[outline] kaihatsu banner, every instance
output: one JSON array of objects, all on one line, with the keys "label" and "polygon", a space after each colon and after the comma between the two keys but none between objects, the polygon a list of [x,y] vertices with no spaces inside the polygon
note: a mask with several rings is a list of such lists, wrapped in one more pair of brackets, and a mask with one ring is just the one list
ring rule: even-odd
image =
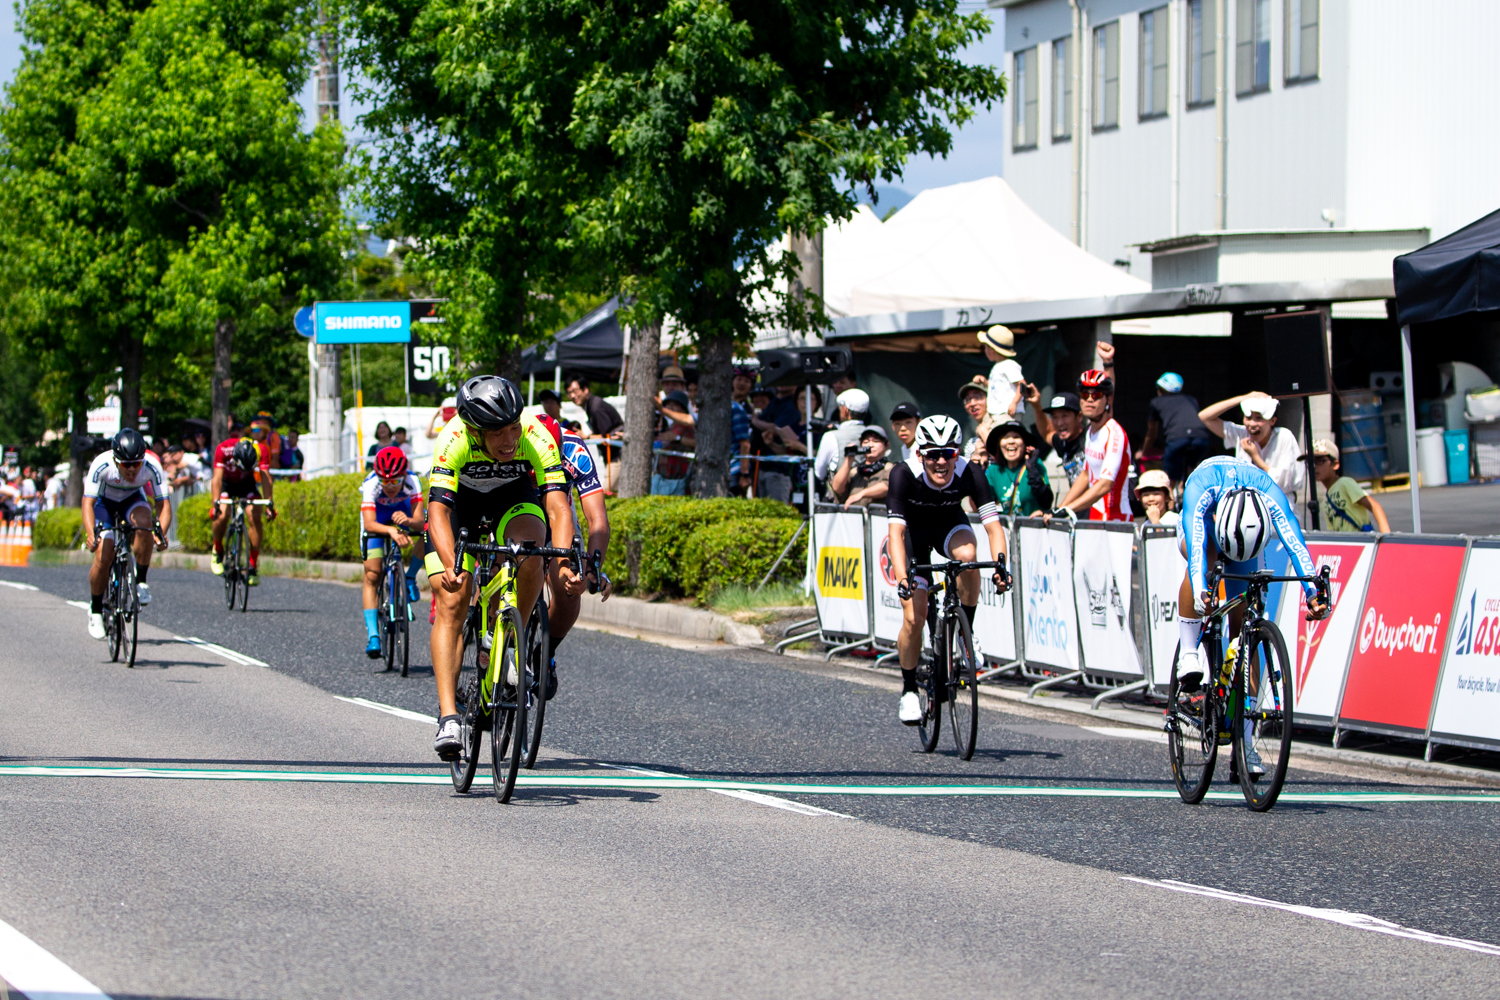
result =
[{"label": "kaihatsu banner", "polygon": [[1145,567],[1144,599],[1147,603],[1145,618],[1148,632],[1148,649],[1153,685],[1165,687],[1170,683],[1171,671],[1180,635],[1177,622],[1179,593],[1187,562],[1182,556],[1176,527],[1147,526],[1143,528],[1142,549]]},{"label": "kaihatsu banner", "polygon": [[1455,624],[1438,688],[1429,738],[1434,742],[1488,748],[1500,746],[1500,542],[1475,542],[1470,551],[1460,587]]},{"label": "kaihatsu banner", "polygon": [[889,546],[889,520],[885,514],[872,513],[870,519],[871,545],[874,561],[874,585],[872,594],[874,631],[876,639],[886,643],[895,643],[903,621],[903,608],[897,591],[898,575],[890,557]]},{"label": "kaihatsu banner", "polygon": [[1020,558],[1014,575],[1020,586],[1019,599],[1023,614],[1023,639],[1026,663],[1071,671],[1079,670],[1076,609],[1074,604],[1071,531],[1063,523],[1044,528],[1041,522],[1028,520],[1017,522],[1016,535]]},{"label": "kaihatsu banner", "polygon": [[1307,540],[1308,550],[1319,573],[1326,566],[1330,571],[1332,614],[1322,622],[1308,622],[1305,595],[1299,584],[1289,584],[1284,591],[1276,621],[1285,639],[1293,665],[1294,714],[1298,723],[1331,724],[1337,710],[1349,658],[1361,617],[1362,602],[1375,558],[1376,540],[1359,540],[1359,536],[1345,535],[1338,541],[1330,541],[1313,533]]},{"label": "kaihatsu banner", "polygon": [[851,513],[838,509],[814,514],[814,534],[816,545],[814,592],[821,631],[826,634],[856,636],[869,635],[869,620],[866,602],[864,519],[862,513]]},{"label": "kaihatsu banner", "polygon": [[1144,676],[1132,628],[1131,587],[1135,536],[1132,528],[1110,529],[1101,524],[1079,523],[1074,530],[1073,563],[1073,587],[1080,634],[1083,668],[1091,672],[1128,677]]},{"label": "kaihatsu banner", "polygon": [[1396,538],[1385,536],[1377,545],[1372,573],[1355,635],[1355,646],[1337,718],[1338,727],[1407,736],[1422,736],[1427,732],[1440,667],[1450,629],[1450,618],[1467,547],[1464,539]]},{"label": "kaihatsu banner", "polygon": [[[993,583],[994,570],[981,570],[979,600],[973,625],[973,637],[978,652],[988,659],[1009,662],[1017,659],[1014,609],[1011,602],[1013,598],[1011,593],[999,594]],[[976,518],[971,519],[977,543],[976,562],[992,561],[988,532]],[[1013,567],[1014,543],[1008,532],[1006,540],[1007,548],[1007,568]],[[1015,575],[1012,568],[1012,583]]]}]

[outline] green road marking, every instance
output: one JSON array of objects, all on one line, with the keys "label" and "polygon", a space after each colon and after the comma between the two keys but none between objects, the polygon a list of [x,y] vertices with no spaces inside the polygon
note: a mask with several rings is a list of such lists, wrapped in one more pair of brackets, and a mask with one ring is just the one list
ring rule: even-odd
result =
[{"label": "green road marking", "polygon": [[[731,790],[800,795],[819,795],[961,797],[984,796],[1141,799],[1177,799],[1175,790],[1166,789],[1107,788],[971,784],[939,785],[808,784],[744,781],[682,777],[521,774],[516,781],[521,787],[565,789],[665,790],[682,789]],[[448,774],[420,774],[214,769],[124,768],[0,765],[0,776],[67,777],[379,784],[449,785]],[[1283,792],[1279,801],[1287,802],[1357,804],[1366,803],[1472,802],[1500,804],[1500,794],[1468,793],[1352,792]],[[1209,792],[1210,799],[1235,800],[1243,798],[1238,791]],[[488,775],[476,775],[475,784],[492,784]]]}]

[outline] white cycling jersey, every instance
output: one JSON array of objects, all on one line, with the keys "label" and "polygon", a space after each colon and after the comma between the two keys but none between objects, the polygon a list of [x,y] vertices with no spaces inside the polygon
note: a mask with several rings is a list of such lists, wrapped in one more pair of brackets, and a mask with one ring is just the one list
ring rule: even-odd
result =
[{"label": "white cycling jersey", "polygon": [[85,477],[83,494],[84,498],[97,498],[112,502],[124,500],[137,493],[144,493],[146,499],[151,500],[166,496],[165,475],[159,461],[153,453],[147,451],[134,478],[128,479],[123,476],[112,453],[106,452],[98,456],[91,465]]}]

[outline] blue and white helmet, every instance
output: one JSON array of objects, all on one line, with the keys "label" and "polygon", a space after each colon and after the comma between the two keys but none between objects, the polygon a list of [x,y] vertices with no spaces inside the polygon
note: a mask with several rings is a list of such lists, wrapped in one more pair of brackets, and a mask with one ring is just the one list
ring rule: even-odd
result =
[{"label": "blue and white helmet", "polygon": [[1231,491],[1219,499],[1214,518],[1215,541],[1220,553],[1231,562],[1244,562],[1255,559],[1265,548],[1272,530],[1269,512],[1264,496],[1257,490],[1242,488]]}]

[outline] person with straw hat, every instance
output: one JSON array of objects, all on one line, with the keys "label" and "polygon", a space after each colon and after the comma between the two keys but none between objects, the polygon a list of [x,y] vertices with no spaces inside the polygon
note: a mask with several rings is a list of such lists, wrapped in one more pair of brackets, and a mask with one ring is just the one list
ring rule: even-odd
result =
[{"label": "person with straw hat", "polygon": [[1010,329],[1002,325],[995,325],[977,334],[977,338],[983,347],[986,356],[993,364],[988,380],[988,412],[996,421],[1003,421],[1008,418],[1015,418],[1021,401],[1021,390],[1024,383],[1024,377],[1021,367],[1015,360],[1014,335]]}]

